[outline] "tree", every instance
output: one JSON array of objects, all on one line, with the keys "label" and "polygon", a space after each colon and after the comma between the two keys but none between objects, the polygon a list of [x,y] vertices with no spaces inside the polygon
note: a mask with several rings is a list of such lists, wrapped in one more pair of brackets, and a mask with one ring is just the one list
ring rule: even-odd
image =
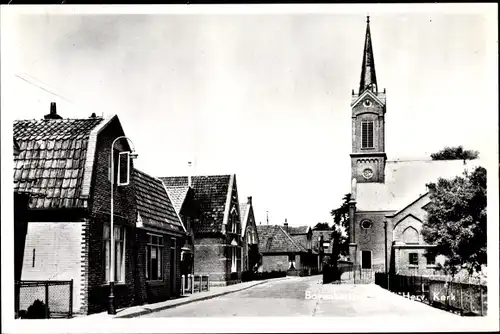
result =
[{"label": "tree", "polygon": [[486,171],[483,167],[478,167],[471,173],[464,173],[464,177],[460,176],[450,179],[438,179],[437,183],[428,184],[430,192],[430,203],[424,208],[427,212],[427,217],[423,224],[422,233],[424,239],[427,243],[436,245],[434,253],[446,256],[444,268],[452,277],[462,269],[466,269],[471,273],[481,271],[481,265],[486,264],[487,258],[486,248],[487,244],[486,229],[487,210]]},{"label": "tree", "polygon": [[351,199],[351,193],[344,195],[342,205],[338,208],[331,211],[331,215],[333,216],[333,222],[331,238],[332,244],[332,255],[330,261],[333,266],[336,270],[338,266],[338,261],[341,255],[346,255],[348,251],[348,247],[349,237],[348,233],[349,229],[349,203]]},{"label": "tree", "polygon": [[455,147],[446,147],[438,152],[431,154],[432,160],[471,160],[479,158],[479,152],[474,150],[464,150],[462,146]]},{"label": "tree", "polygon": [[328,223],[326,222],[319,222],[321,223],[317,223],[314,227],[313,230],[329,230],[331,229]]}]

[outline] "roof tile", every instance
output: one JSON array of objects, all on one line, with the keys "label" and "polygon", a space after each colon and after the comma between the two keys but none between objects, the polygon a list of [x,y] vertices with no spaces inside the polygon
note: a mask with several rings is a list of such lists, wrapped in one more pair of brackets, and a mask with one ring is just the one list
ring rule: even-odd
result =
[{"label": "roof tile", "polygon": [[[194,199],[200,208],[201,216],[198,220],[194,222],[193,227],[195,233],[200,233],[221,232],[224,218],[224,214],[230,178],[230,175],[213,175],[209,176],[192,176],[192,187],[194,191]],[[168,189],[173,187],[188,186],[188,176],[177,176],[175,177],[159,177]]]},{"label": "roof tile", "polygon": [[[85,157],[84,153],[91,130],[102,122],[103,118],[92,118],[88,119],[38,120],[19,120],[14,122],[14,139],[19,144],[20,154],[14,160],[14,190],[19,191],[29,190],[31,197],[29,207],[34,208],[48,208],[82,206],[86,205],[84,201],[76,201],[77,198],[71,197],[63,201],[56,200],[58,194],[66,196],[79,196],[80,191],[75,188],[82,183],[80,179],[84,176],[80,171],[83,167]],[[61,193],[61,187],[72,187],[70,192]],[[74,152],[78,145],[84,150]]]},{"label": "roof tile", "polygon": [[142,219],[143,224],[153,227],[180,232],[184,231],[182,224],[161,180],[153,177],[134,168],[133,177],[137,208],[138,212]]},{"label": "roof tile", "polygon": [[292,238],[281,226],[277,225],[257,225],[257,230],[259,242],[259,250],[263,253],[277,253],[302,252],[306,252],[306,249],[299,244],[295,242]]}]

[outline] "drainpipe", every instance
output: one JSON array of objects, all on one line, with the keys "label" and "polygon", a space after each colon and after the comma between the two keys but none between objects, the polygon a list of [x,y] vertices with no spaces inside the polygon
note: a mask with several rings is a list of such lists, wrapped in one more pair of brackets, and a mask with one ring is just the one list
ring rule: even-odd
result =
[{"label": "drainpipe", "polygon": [[388,231],[387,227],[388,223],[386,219],[384,222],[384,226],[385,244],[384,242],[385,248],[385,270],[387,282],[387,288],[389,291],[389,274],[387,256],[387,233]]}]

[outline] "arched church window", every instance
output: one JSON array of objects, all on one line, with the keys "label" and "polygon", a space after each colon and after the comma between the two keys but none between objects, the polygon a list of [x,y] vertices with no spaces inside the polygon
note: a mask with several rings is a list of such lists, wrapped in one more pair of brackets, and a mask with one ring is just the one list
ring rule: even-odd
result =
[{"label": "arched church window", "polygon": [[419,234],[417,230],[414,227],[410,226],[403,231],[403,242],[407,244],[418,244],[419,242]]},{"label": "arched church window", "polygon": [[361,223],[361,227],[364,229],[370,229],[372,226],[373,225],[371,221],[369,220],[363,220]]},{"label": "arched church window", "polygon": [[362,148],[373,148],[374,142],[374,122],[372,121],[362,121],[361,126]]}]

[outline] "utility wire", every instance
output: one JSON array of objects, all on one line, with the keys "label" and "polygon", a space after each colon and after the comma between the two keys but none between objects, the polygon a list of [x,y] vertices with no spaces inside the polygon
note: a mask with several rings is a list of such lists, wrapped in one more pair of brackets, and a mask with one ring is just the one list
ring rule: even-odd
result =
[{"label": "utility wire", "polygon": [[[43,87],[17,74],[15,74],[15,76],[22,80],[39,88],[49,93],[65,100],[73,104],[74,104],[74,102],[66,98]],[[37,79],[32,77],[34,79],[42,83],[41,81]]]}]

